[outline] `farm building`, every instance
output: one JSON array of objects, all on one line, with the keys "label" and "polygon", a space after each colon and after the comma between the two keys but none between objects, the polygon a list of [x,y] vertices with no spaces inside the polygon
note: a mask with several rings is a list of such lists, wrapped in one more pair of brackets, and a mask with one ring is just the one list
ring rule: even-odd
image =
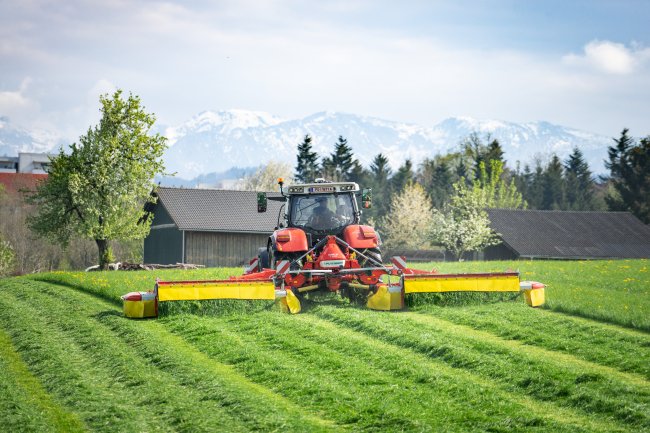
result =
[{"label": "farm building", "polygon": [[592,259],[615,258],[650,258],[650,226],[644,224],[629,212],[591,212],[488,209],[491,226],[501,236],[503,243],[485,250],[483,258],[487,260],[505,260],[522,258],[533,259]]},{"label": "farm building", "polygon": [[207,189],[192,189],[159,187],[158,192],[158,201],[153,210],[154,216],[149,236],[144,241],[144,263],[170,264],[175,263],[190,263],[208,266],[240,266],[256,255],[259,247],[266,246],[267,239],[277,225],[281,202],[269,201],[267,213],[257,213],[256,192]]}]

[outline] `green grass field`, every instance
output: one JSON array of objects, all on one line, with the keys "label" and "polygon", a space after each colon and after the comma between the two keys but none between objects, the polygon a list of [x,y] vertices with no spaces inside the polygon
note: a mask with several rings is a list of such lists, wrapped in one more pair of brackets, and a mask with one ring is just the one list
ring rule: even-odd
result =
[{"label": "green grass field", "polygon": [[414,295],[409,310],[389,313],[368,310],[331,296],[312,300],[299,316],[286,315],[269,302],[223,301],[168,303],[156,320],[128,320],[122,314],[119,296],[130,291],[152,289],[155,279],[219,279],[242,272],[238,269],[208,269],[191,271],[52,273],[0,280],[0,431],[284,431],[617,432],[650,432],[650,260],[573,262],[486,262],[419,264],[419,268],[451,272],[519,270],[524,278],[548,283],[546,308],[531,309],[519,297],[472,294]]}]

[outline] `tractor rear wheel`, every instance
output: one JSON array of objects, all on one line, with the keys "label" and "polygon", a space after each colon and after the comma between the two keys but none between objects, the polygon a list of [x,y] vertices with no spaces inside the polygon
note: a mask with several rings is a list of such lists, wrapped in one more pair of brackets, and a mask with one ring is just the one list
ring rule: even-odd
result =
[{"label": "tractor rear wheel", "polygon": [[265,268],[269,268],[270,266],[269,257],[268,252],[266,248],[259,248],[258,251],[258,269],[260,272]]},{"label": "tractor rear wheel", "polygon": [[376,267],[381,267],[383,264],[381,252],[379,248],[370,248],[360,251],[369,258],[361,257],[359,263],[361,267],[367,267],[371,268]]},{"label": "tractor rear wheel", "polygon": [[[283,253],[275,251],[270,247],[267,252],[269,263],[269,265],[272,269],[276,269],[276,265],[283,260],[287,260],[292,261],[299,257],[298,253]],[[291,264],[291,270],[294,270],[298,268],[298,264]]]}]

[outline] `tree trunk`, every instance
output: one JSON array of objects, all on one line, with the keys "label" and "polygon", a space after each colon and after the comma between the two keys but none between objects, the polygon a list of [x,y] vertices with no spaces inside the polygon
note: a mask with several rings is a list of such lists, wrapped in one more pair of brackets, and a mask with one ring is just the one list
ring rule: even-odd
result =
[{"label": "tree trunk", "polygon": [[104,239],[95,239],[98,249],[99,267],[101,271],[106,270],[108,264],[112,259],[112,252],[108,240]]}]

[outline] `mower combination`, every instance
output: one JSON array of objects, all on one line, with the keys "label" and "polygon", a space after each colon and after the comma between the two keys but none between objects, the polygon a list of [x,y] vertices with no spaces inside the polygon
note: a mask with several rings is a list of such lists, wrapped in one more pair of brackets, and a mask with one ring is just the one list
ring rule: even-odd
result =
[{"label": "mower combination", "polygon": [[[126,316],[139,317],[157,314],[158,301],[224,299],[279,300],[284,310],[294,314],[301,311],[301,302],[308,293],[323,292],[336,292],[345,297],[364,301],[368,308],[376,310],[398,310],[404,308],[404,295],[410,293],[457,292],[524,292],[528,304],[535,307],[544,303],[544,284],[519,280],[519,272],[459,274],[443,274],[407,268],[405,257],[393,257],[389,266],[382,261],[380,236],[373,227],[361,224],[362,210],[355,199],[360,195],[362,208],[370,208],[372,202],[371,189],[361,190],[354,182],[329,182],[319,178],[313,183],[290,185],[285,191],[282,179],[279,179],[281,197],[268,197],[266,193],[257,193],[257,212],[266,212],[268,200],[282,201],[277,227],[269,238],[266,246],[259,249],[257,256],[250,260],[242,275],[223,280],[187,281],[157,281],[149,308],[137,306],[138,302],[144,304],[145,294],[136,292],[123,296]],[[134,301],[133,305],[127,306],[129,300]]]}]

